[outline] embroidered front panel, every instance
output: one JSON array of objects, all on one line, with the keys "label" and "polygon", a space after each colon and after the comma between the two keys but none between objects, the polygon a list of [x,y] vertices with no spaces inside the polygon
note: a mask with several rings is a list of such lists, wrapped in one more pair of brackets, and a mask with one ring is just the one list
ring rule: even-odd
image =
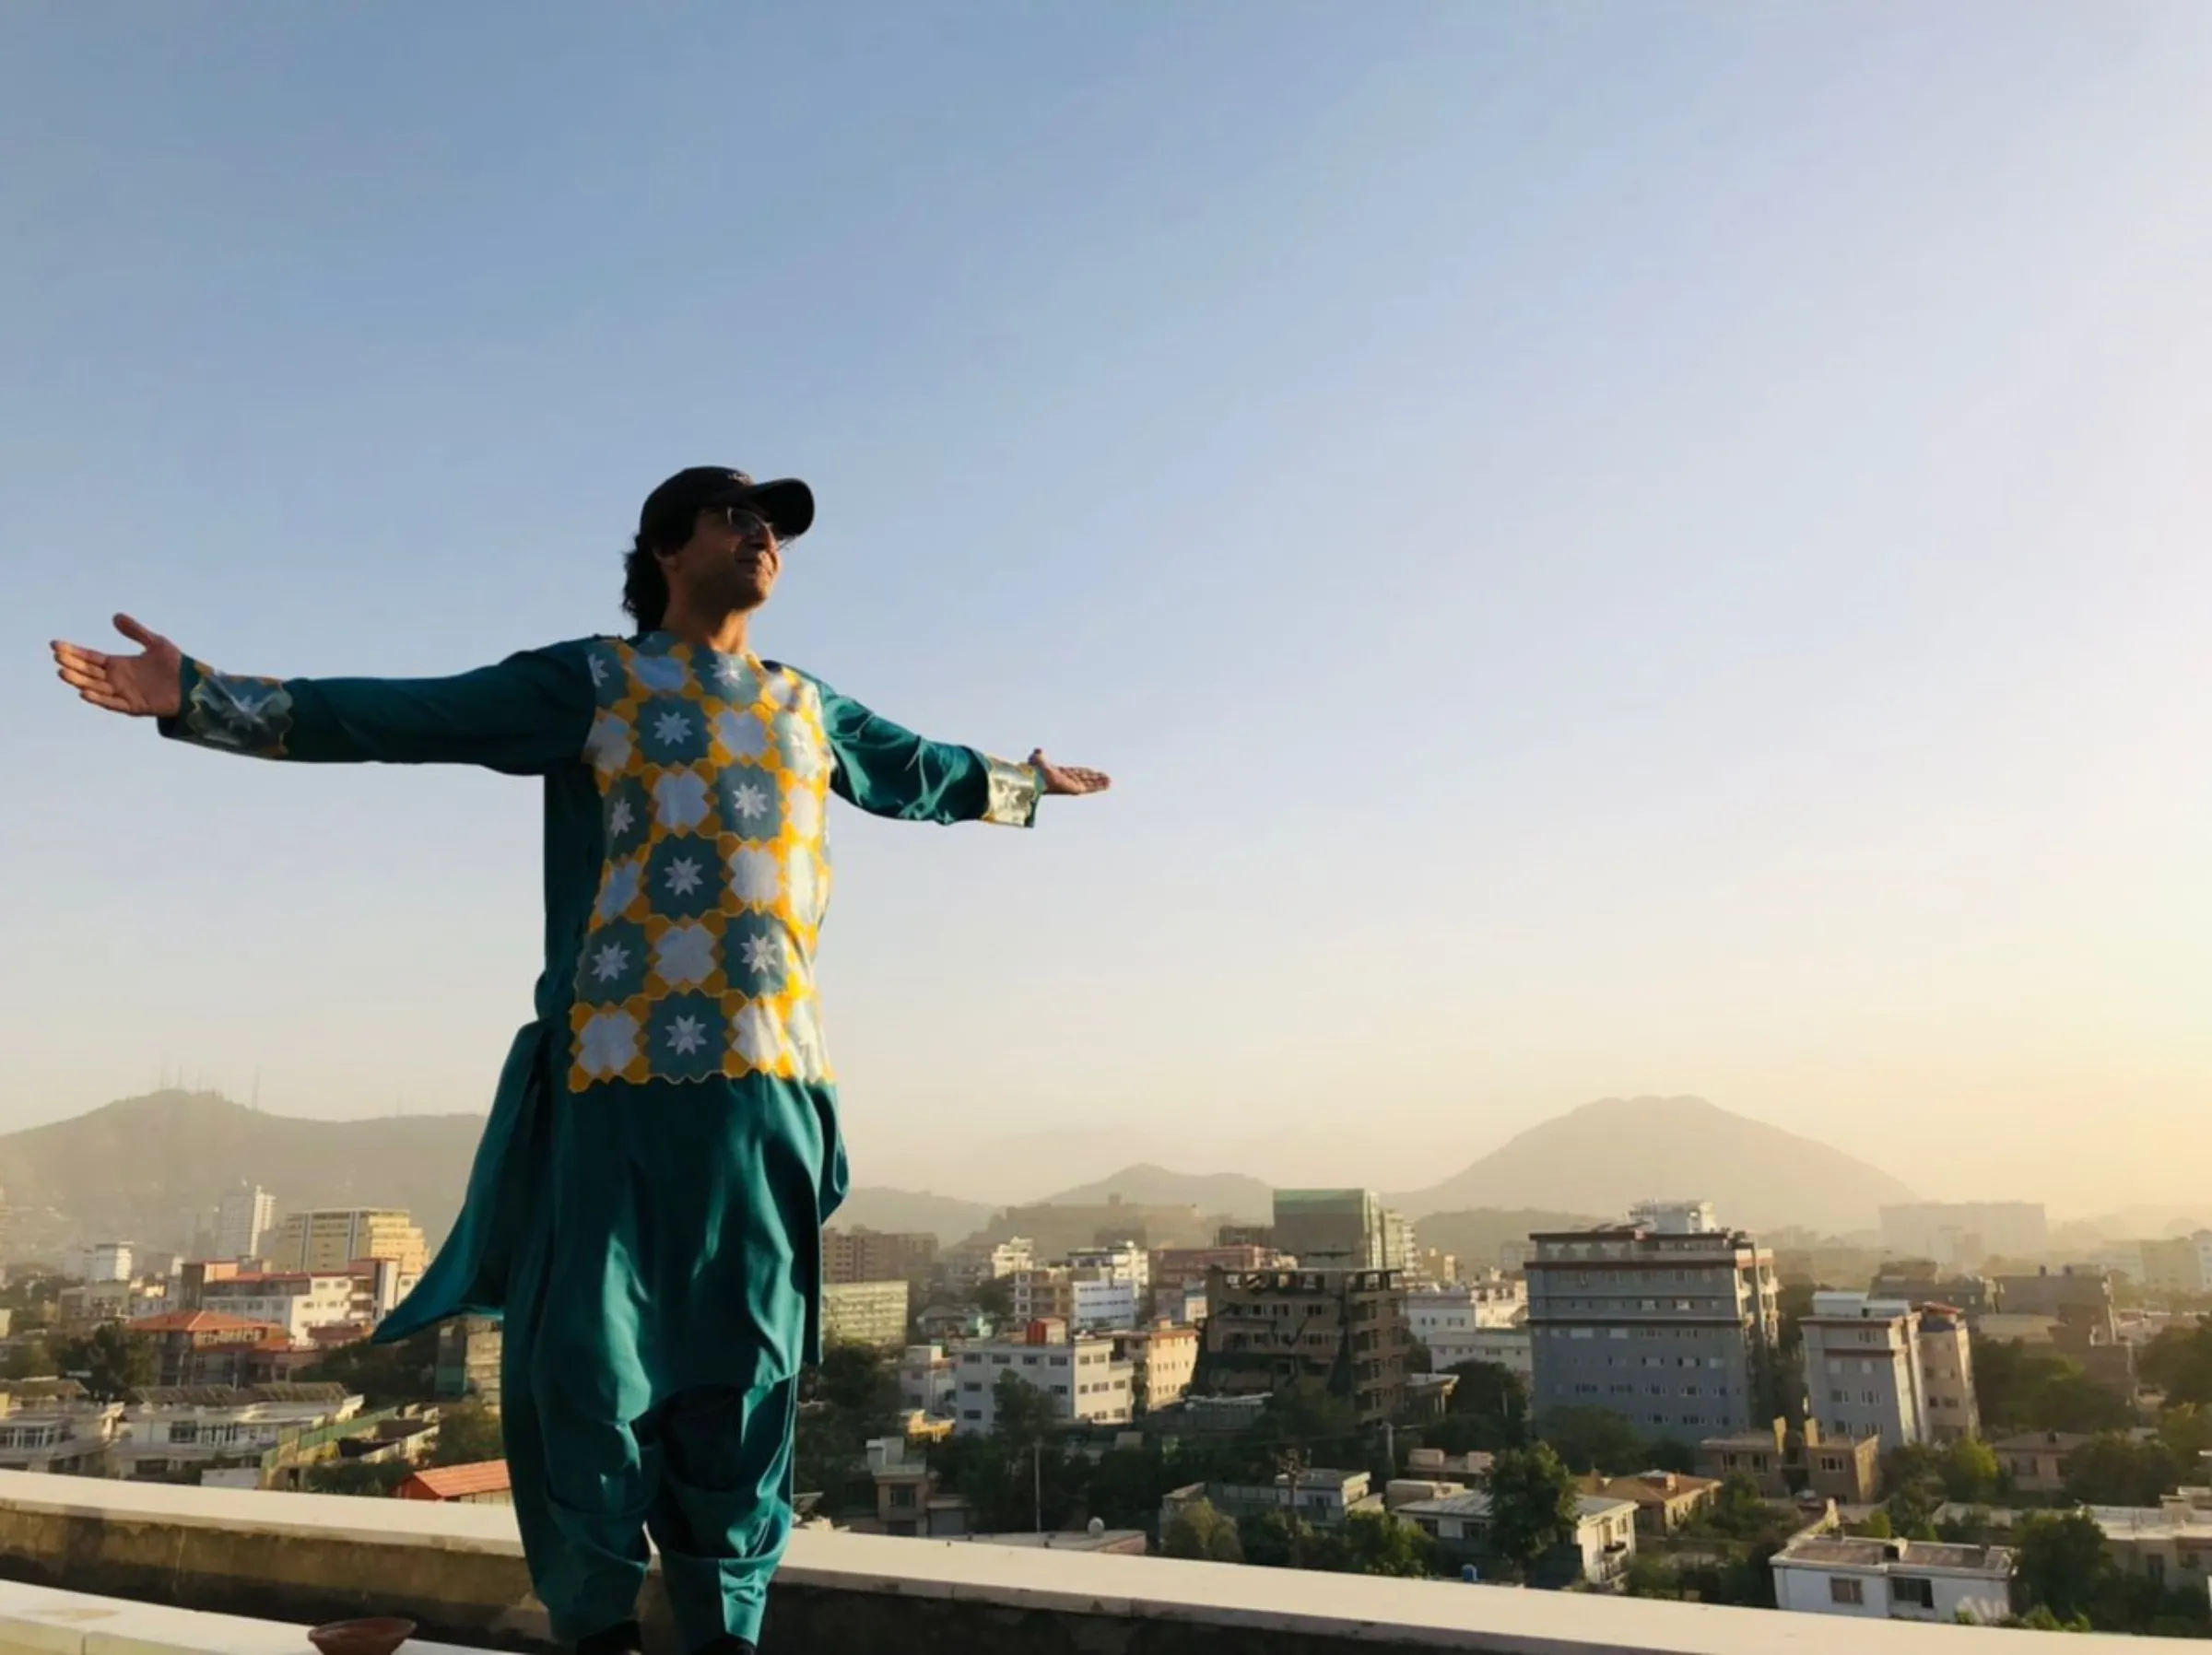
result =
[{"label": "embroidered front panel", "polygon": [[182,734],[194,742],[252,757],[282,758],[292,722],[293,699],[280,679],[218,674],[194,662],[195,679],[182,709]]},{"label": "embroidered front panel", "polygon": [[637,643],[600,640],[588,655],[599,709],[584,751],[602,790],[606,857],[576,975],[571,1089],[609,1080],[695,1080],[762,1072],[811,1082],[830,1080],[811,963],[830,886],[824,826],[832,762],[818,691],[797,673],[652,636]]}]

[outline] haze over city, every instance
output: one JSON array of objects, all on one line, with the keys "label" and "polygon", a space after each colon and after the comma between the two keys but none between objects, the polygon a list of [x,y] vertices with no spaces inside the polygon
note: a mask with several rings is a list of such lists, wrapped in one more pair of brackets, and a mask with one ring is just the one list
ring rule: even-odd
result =
[{"label": "haze over city", "polygon": [[540,962],[537,786],[477,772],[250,765],[183,750],[82,708],[50,678],[47,638],[100,640],[122,608],[229,671],[440,674],[618,625],[618,565],[642,491],[675,466],[712,461],[811,479],[822,503],[757,641],[933,736],[1112,769],[1111,799],[1045,812],[1037,834],[930,833],[843,813],[821,972],[858,1180],[1007,1201],[1151,1158],[1181,1170],[1398,1189],[1434,1181],[1535,1123],[1600,1097],[1686,1093],[1850,1151],[1928,1197],[2032,1197],[2061,1214],[2201,1198],[2212,1147],[2212,665],[2208,665],[2212,228],[2212,15],[2196,6],[1152,8],[545,8],[526,33],[493,12],[12,10],[0,41],[0,1132],[183,1080],[302,1117],[483,1110]]}]

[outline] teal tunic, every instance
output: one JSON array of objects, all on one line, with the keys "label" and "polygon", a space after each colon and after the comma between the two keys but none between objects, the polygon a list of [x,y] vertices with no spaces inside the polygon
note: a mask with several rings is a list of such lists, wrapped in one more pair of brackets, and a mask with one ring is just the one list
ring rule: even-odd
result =
[{"label": "teal tunic", "polygon": [[[688,1632],[755,1636],[767,1579],[788,1528],[788,1457],[794,1375],[819,1350],[819,1232],[849,1181],[811,964],[832,877],[821,805],[830,792],[879,816],[1031,825],[1041,784],[1034,769],[917,736],[794,669],[648,636],[563,642],[451,678],[418,680],[240,678],[187,663],[182,710],[163,734],[244,756],[309,762],[465,763],[543,779],[545,948],[534,1017],[510,1049],[455,1227],[416,1289],[376,1331],[388,1343],[464,1312],[506,1318],[503,1416],[518,1510],[539,1592],[564,1637],[608,1625],[643,1572],[642,1526],[653,1526]],[[680,1398],[729,1401],[668,1412]]]}]

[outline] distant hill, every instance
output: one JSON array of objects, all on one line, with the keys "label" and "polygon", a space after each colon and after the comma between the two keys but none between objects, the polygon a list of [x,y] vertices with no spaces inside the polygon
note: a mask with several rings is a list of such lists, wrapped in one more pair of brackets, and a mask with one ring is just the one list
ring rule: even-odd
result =
[{"label": "distant hill", "polygon": [[1490,1209],[1436,1213],[1418,1219],[1416,1238],[1421,1249],[1434,1248],[1455,1255],[1464,1273],[1500,1265],[1501,1247],[1508,1241],[1524,1241],[1529,1235],[1542,1231],[1584,1228],[1617,1220],[1617,1215],[1598,1213],[1571,1213],[1543,1209]]},{"label": "distant hill", "polygon": [[476,1115],[408,1116],[345,1121],[313,1121],[260,1113],[215,1094],[171,1090],[112,1103],[74,1119],[0,1136],[0,1191],[13,1208],[57,1208],[83,1234],[179,1250],[191,1243],[193,1226],[242,1179],[267,1188],[282,1212],[320,1207],[383,1206],[409,1209],[435,1247],[456,1216],[485,1118]]},{"label": "distant hill", "polygon": [[1115,1197],[1127,1203],[1150,1206],[1196,1206],[1202,1213],[1257,1225],[1272,1222],[1273,1188],[1259,1180],[1233,1173],[1205,1176],[1176,1173],[1149,1163],[1128,1167],[1102,1180],[1044,1198],[1050,1205],[1097,1205]]},{"label": "distant hill", "polygon": [[1710,1198],[1724,1224],[1756,1228],[1795,1225],[1837,1234],[1874,1227],[1880,1203],[1912,1200],[1912,1192],[1897,1179],[1840,1150],[1726,1110],[1699,1097],[1646,1097],[1595,1101],[1524,1132],[1455,1176],[1435,1186],[1392,1198],[1392,1204],[1414,1218],[1478,1208],[1536,1207],[1623,1218],[1635,1201],[1653,1198]]},{"label": "distant hill", "polygon": [[990,1225],[995,1211],[991,1205],[928,1193],[878,1187],[854,1188],[830,1223],[841,1228],[865,1227],[882,1231],[935,1233],[944,1245],[952,1245]]}]

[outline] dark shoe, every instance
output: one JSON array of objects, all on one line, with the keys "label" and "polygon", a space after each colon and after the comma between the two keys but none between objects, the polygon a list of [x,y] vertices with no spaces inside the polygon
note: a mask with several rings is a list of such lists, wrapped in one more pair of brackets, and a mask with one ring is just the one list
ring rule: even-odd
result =
[{"label": "dark shoe", "polygon": [[641,1627],[636,1621],[628,1621],[579,1639],[575,1655],[644,1655],[646,1648]]}]

